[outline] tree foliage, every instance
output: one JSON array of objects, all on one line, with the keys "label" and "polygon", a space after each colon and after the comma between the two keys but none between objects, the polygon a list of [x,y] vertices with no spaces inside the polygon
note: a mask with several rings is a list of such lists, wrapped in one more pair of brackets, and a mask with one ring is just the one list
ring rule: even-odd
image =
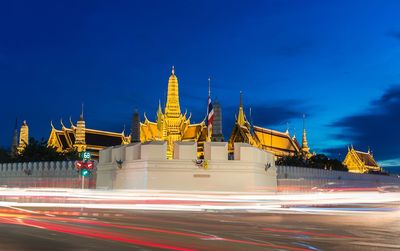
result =
[{"label": "tree foliage", "polygon": [[29,144],[25,148],[20,154],[13,158],[10,155],[10,154],[3,150],[2,152],[0,149],[0,162],[24,162],[47,161],[58,161],[71,160],[75,160],[79,158],[78,153],[74,151],[70,152],[62,153],[64,152],[58,152],[55,148],[47,146],[47,142],[43,139],[39,141],[33,138],[29,138]]},{"label": "tree foliage", "polygon": [[339,160],[335,159],[331,159],[326,156],[327,155],[321,154],[316,154],[307,159],[303,155],[285,156],[280,158],[276,161],[276,165],[289,166],[293,166],[306,167],[320,169],[336,170],[343,171],[348,171],[347,167],[340,162]]},{"label": "tree foliage", "polygon": [[5,149],[4,148],[0,148],[0,163],[4,163],[11,162],[11,156],[9,152]]}]

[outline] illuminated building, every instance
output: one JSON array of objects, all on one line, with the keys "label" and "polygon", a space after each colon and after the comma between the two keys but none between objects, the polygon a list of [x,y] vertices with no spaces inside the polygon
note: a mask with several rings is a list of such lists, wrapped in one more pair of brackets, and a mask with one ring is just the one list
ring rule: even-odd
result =
[{"label": "illuminated building", "polygon": [[179,98],[178,80],[175,74],[174,67],[172,67],[172,71],[168,81],[167,96],[166,104],[163,110],[159,101],[158,110],[156,114],[156,122],[151,122],[144,113],[145,120],[140,125],[140,142],[157,141],[167,141],[167,159],[173,159],[174,143],[180,141],[189,141],[197,142],[198,150],[198,157],[203,156],[204,143],[207,139],[207,128],[205,122],[203,121],[197,124],[190,124],[191,115],[186,116],[187,113],[183,114],[181,112]]},{"label": "illuminated building", "polygon": [[369,149],[368,152],[364,152],[358,151],[353,148],[353,146],[352,146],[348,148],[348,152],[343,162],[343,164],[347,166],[349,172],[358,173],[380,172],[381,170],[380,166],[377,163],[373,157],[373,155]]},{"label": "illuminated building", "polygon": [[229,139],[229,143],[228,147],[231,153],[234,151],[234,142],[240,142],[247,143],[254,146],[273,153],[276,157],[291,156],[299,154],[309,157],[311,156],[307,140],[305,127],[303,130],[303,139],[302,146],[300,146],[295,137],[291,137],[288,131],[282,132],[257,126],[250,125],[243,110],[242,97],[242,92],[240,95],[240,102],[238,114],[232,131]]},{"label": "illuminated building", "polygon": [[51,122],[51,130],[50,135],[48,141],[48,146],[56,148],[57,151],[61,152],[76,151],[78,152],[89,151],[95,158],[98,157],[98,152],[102,149],[106,147],[124,144],[129,144],[131,140],[131,136],[125,136],[124,131],[120,133],[104,131],[86,128],[86,126],[82,110],[82,112],[75,126],[70,119],[70,128],[67,128],[60,120],[61,126],[61,130],[56,129]]}]

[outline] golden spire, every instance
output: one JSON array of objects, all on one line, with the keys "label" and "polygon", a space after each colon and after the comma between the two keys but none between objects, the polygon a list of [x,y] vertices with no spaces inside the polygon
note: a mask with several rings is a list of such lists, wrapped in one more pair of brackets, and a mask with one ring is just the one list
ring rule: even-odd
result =
[{"label": "golden spire", "polygon": [[86,135],[86,128],[84,119],[83,114],[83,102],[82,104],[82,108],[81,112],[75,131],[75,140],[74,145],[75,149],[79,152],[82,152],[86,150],[86,139],[85,141]]},{"label": "golden spire", "polygon": [[160,114],[162,114],[161,102],[159,98],[158,110],[157,112],[157,116]]},{"label": "golden spire", "polygon": [[24,120],[20,130],[19,140],[19,144],[17,149],[19,154],[22,153],[25,148],[29,143],[29,128],[26,122],[26,120]]},{"label": "golden spire", "polygon": [[305,114],[303,114],[303,133],[302,146],[302,150],[304,153],[308,153],[310,152],[310,148],[308,146],[306,131],[305,122]]},{"label": "golden spire", "polygon": [[237,120],[238,125],[242,126],[245,125],[246,120],[245,117],[243,109],[242,98],[242,91],[240,91],[240,102],[239,111],[238,115]]},{"label": "golden spire", "polygon": [[181,114],[179,99],[178,80],[175,74],[174,65],[172,68],[171,74],[169,78],[168,83],[167,101],[165,109],[165,115],[168,117],[174,118],[178,118]]},{"label": "golden spire", "polygon": [[162,121],[162,119],[163,115],[161,105],[161,101],[159,100],[158,110],[157,111],[157,116],[156,114],[157,118],[156,117],[157,127],[160,132],[162,128],[163,119]]}]

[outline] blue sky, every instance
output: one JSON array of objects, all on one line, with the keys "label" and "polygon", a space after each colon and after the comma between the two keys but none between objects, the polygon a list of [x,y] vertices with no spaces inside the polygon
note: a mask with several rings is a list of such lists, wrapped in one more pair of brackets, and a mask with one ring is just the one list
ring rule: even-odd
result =
[{"label": "blue sky", "polygon": [[370,145],[377,159],[388,165],[399,166],[400,134],[398,130],[400,98],[400,36],[399,1],[278,1],[38,1],[1,1],[0,6],[0,69],[1,103],[0,145],[10,147],[15,118],[27,119],[32,137],[48,137],[51,119],[57,127],[61,117],[66,122],[71,115],[74,121],[78,118],[81,102],[85,103],[86,126],[105,130],[122,131],[124,124],[128,127],[131,115],[135,109],[154,117],[159,99],[163,100],[171,67],[175,66],[180,85],[181,107],[193,113],[194,123],[202,120],[205,114],[207,98],[207,77],[212,76],[212,98],[217,98],[222,105],[224,134],[229,135],[239,101],[239,90],[243,91],[246,112],[252,106],[254,123],[284,131],[288,122],[292,134],[301,135],[303,113],[308,114],[307,124],[310,148],[315,151],[342,158],[349,143],[364,151]]}]

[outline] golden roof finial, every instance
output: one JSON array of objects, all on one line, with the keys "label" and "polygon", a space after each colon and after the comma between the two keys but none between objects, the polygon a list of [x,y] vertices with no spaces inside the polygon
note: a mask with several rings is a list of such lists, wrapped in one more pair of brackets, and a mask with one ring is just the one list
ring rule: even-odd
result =
[{"label": "golden roof finial", "polygon": [[69,120],[71,128],[74,128],[74,125],[72,121],[72,117],[70,115]]},{"label": "golden roof finial", "polygon": [[172,66],[171,74],[174,75],[175,75],[175,73],[174,66]]},{"label": "golden roof finial", "polygon": [[243,93],[244,92],[240,91],[240,107],[243,107],[242,100]]},{"label": "golden roof finial", "polygon": [[161,123],[163,112],[162,114],[161,102],[159,99],[159,103],[157,113],[156,115],[157,119],[156,117],[157,124]]},{"label": "golden roof finial", "polygon": [[309,149],[310,150],[308,146],[306,131],[305,120],[306,116],[307,115],[303,114],[303,132],[302,147],[302,151],[308,153],[309,153]]},{"label": "golden roof finial", "polygon": [[242,91],[240,91],[240,102],[239,111],[237,119],[237,123],[241,126],[245,125],[246,121],[243,109],[242,98]]},{"label": "golden roof finial", "polygon": [[66,128],[64,124],[63,125],[63,121],[61,117],[60,119],[60,123],[63,129]]}]

